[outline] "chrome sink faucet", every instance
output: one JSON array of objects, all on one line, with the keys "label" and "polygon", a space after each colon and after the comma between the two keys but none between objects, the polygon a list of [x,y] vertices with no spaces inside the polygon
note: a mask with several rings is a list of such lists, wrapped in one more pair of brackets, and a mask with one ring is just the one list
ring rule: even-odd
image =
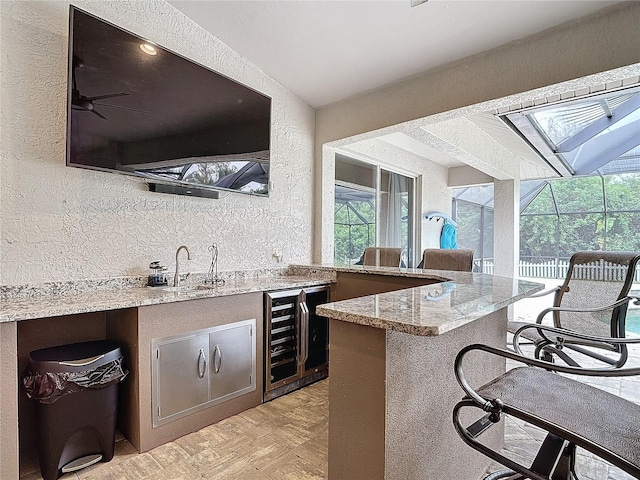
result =
[{"label": "chrome sink faucet", "polygon": [[[179,256],[180,252],[184,249],[187,253],[187,260],[191,260],[190,255],[189,249],[186,245],[182,245],[177,249],[176,254],[176,263],[174,279],[174,287],[176,287],[180,286],[180,280],[181,282],[179,270]],[[189,275],[189,273],[187,273],[187,278]]]}]

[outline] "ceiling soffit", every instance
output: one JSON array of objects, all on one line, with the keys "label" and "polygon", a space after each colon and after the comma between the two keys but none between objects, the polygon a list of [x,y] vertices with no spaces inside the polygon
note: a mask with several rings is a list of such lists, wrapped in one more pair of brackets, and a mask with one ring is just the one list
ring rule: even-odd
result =
[{"label": "ceiling soffit", "polygon": [[421,127],[426,131],[441,140],[441,146],[447,148],[449,155],[460,159],[466,164],[499,180],[519,179],[519,166],[512,153],[499,142],[476,125],[468,117],[460,117],[436,124]]}]

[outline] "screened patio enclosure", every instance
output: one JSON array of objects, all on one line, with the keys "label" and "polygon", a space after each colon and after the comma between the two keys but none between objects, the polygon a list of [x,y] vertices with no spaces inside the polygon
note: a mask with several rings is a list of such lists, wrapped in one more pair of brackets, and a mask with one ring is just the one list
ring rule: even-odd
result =
[{"label": "screened patio enclosure", "polygon": [[376,223],[375,210],[375,191],[347,186],[336,185],[335,190],[334,226],[335,248],[335,258],[337,264],[347,265],[357,263],[366,247],[374,246],[376,237],[375,227]]},{"label": "screened patio enclosure", "polygon": [[[521,190],[520,237],[520,276],[532,277],[563,278],[569,258],[576,250],[601,250],[610,251],[621,250],[640,251],[640,172],[624,174],[607,175],[529,182],[523,182]],[[453,200],[453,213],[458,225],[458,242],[462,248],[473,248],[476,252],[476,262],[481,264],[486,273],[493,273],[493,186],[464,188],[456,191]]]},{"label": "screened patio enclosure", "polygon": [[[559,178],[522,181],[520,191],[520,276],[563,277],[569,257],[577,250],[623,250],[640,251],[640,92],[636,88],[508,113],[501,118],[523,138],[558,174]],[[461,247],[476,249],[476,263],[481,263],[484,272],[493,273],[493,185],[455,189],[453,197],[453,214],[459,226],[458,241]]]}]

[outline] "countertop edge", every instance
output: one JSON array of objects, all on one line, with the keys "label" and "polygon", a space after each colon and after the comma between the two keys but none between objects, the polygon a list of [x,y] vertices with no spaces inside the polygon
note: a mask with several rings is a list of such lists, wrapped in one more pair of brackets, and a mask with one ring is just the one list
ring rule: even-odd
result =
[{"label": "countertop edge", "polygon": [[[407,288],[403,290],[362,297],[353,300],[365,308],[361,308],[350,300],[329,303],[317,307],[318,313],[329,318],[361,325],[419,336],[436,336],[445,334],[510,305],[528,296],[544,289],[544,284],[527,281],[510,279],[518,284],[518,291],[491,302],[480,302],[481,298],[476,299],[471,298],[466,302],[465,307],[473,307],[473,311],[467,312],[457,311],[457,307],[443,303],[442,308],[452,312],[452,318],[442,323],[437,322],[418,324],[402,321],[402,312],[391,318],[387,311],[404,312],[411,297],[424,297],[426,292],[438,284]],[[473,285],[457,284],[450,282],[456,288],[473,290]],[[373,302],[381,305],[379,312],[371,307],[367,302]],[[482,278],[493,278],[504,282],[508,278],[502,277],[485,276]],[[420,318],[428,319],[435,315],[429,311]],[[389,302],[389,306],[384,306],[385,302]]]}]

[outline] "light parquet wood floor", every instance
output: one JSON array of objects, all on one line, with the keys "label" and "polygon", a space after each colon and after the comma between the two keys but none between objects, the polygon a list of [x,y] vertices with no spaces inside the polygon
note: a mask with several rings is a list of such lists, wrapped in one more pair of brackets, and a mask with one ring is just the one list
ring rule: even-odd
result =
[{"label": "light parquet wood floor", "polygon": [[[328,478],[328,398],[329,380],[324,380],[234,416],[140,455],[123,437],[116,442],[116,455],[110,463],[103,463],[63,476],[62,480],[195,480],[200,479],[223,480],[320,480]],[[502,452],[508,457],[528,463],[544,436],[534,427],[508,417],[505,426],[507,448]],[[579,457],[579,471],[581,480],[626,480],[632,477],[587,454]],[[613,386],[608,384],[601,386],[640,403],[640,380],[621,380]],[[36,458],[23,458],[20,480],[41,480]],[[502,470],[501,465],[493,464],[488,471]]]},{"label": "light parquet wood floor", "polygon": [[[321,480],[327,478],[328,437],[328,379],[236,415],[140,455],[124,438],[116,442],[116,455],[111,462],[98,464],[60,478],[66,480],[193,480],[197,479],[234,480]],[[21,480],[41,480],[35,458],[26,459],[21,466]]]}]

